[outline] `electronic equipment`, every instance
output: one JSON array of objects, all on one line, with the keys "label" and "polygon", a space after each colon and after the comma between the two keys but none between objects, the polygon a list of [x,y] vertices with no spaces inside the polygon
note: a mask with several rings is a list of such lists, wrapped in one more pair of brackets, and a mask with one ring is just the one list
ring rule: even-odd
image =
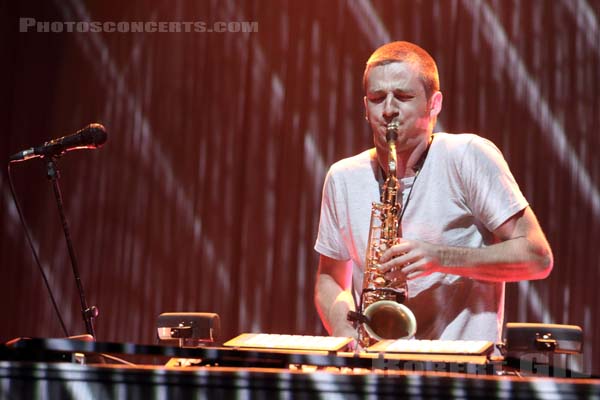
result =
[{"label": "electronic equipment", "polygon": [[320,351],[338,351],[346,347],[353,339],[349,337],[315,336],[301,335],[268,334],[261,333],[244,333],[224,343],[225,347],[251,348],[274,349],[297,350]]},{"label": "electronic equipment", "polygon": [[163,341],[168,341],[177,340],[180,347],[188,346],[193,347],[207,344],[215,342],[218,338],[220,333],[220,319],[219,315],[214,313],[194,312],[174,312],[160,314],[157,321],[157,330],[158,338]]},{"label": "electronic equipment", "polygon": [[525,352],[532,353],[548,353],[546,352],[573,354],[581,353],[583,346],[583,333],[581,327],[573,325],[543,324],[537,323],[506,323],[504,349],[509,354]]},{"label": "electronic equipment", "polygon": [[481,355],[490,354],[493,350],[493,342],[482,340],[413,340],[399,339],[397,340],[383,340],[368,348],[367,351],[371,352],[402,353],[433,354],[450,354],[473,355]]}]

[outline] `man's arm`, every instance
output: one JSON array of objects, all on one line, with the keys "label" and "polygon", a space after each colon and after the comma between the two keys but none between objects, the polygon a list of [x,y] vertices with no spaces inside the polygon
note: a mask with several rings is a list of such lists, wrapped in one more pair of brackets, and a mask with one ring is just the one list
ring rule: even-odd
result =
[{"label": "man's arm", "polygon": [[383,271],[387,272],[389,278],[411,279],[437,272],[459,275],[486,281],[512,281],[542,279],[548,276],[553,266],[553,257],[550,247],[532,210],[528,207],[510,218],[493,232],[499,242],[485,248],[470,248],[443,246],[412,240],[404,240],[384,253],[381,259]]},{"label": "man's arm", "polygon": [[319,264],[315,288],[315,305],[323,323],[329,334],[333,336],[356,337],[357,333],[350,322],[346,318],[348,311],[355,310],[354,302],[351,291],[352,285],[352,264],[348,261],[341,261],[333,259],[320,254]]}]

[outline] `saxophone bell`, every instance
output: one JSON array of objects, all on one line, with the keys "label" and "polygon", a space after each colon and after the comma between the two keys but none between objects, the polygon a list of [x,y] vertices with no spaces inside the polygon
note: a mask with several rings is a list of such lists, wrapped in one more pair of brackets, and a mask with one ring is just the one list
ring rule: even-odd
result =
[{"label": "saxophone bell", "polygon": [[388,339],[413,338],[416,333],[416,318],[410,309],[405,305],[393,300],[381,300],[372,304],[364,310],[364,315],[368,321],[364,326],[366,333],[372,338],[377,341]]}]

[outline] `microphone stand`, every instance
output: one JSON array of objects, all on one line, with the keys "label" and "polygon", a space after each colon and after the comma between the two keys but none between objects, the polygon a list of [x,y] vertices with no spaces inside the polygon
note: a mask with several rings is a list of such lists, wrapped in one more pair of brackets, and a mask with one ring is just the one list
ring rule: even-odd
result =
[{"label": "microphone stand", "polygon": [[60,172],[57,167],[54,157],[43,156],[43,160],[47,162],[47,178],[52,181],[55,196],[69,253],[73,273],[80,298],[81,310],[87,333],[96,339],[94,327],[94,320],[99,314],[97,307],[94,306],[88,307],[78,268],[78,264],[73,247],[68,224],[64,211],[62,196],[58,181],[60,178]]}]

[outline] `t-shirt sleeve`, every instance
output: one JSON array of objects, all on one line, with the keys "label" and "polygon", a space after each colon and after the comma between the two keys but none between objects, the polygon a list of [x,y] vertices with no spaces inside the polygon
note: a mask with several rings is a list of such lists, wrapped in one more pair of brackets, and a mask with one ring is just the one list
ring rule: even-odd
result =
[{"label": "t-shirt sleeve", "polygon": [[340,221],[344,221],[343,208],[344,203],[342,194],[337,188],[332,168],[327,173],[323,189],[319,225],[317,239],[314,247],[317,252],[333,259],[345,261],[350,259],[350,255],[343,239],[343,234],[342,225]]},{"label": "t-shirt sleeve", "polygon": [[493,231],[518,212],[527,207],[528,203],[519,188],[501,152],[491,141],[476,136],[468,144],[461,162],[463,183],[466,187],[466,200],[474,216],[484,224],[489,231]]}]

